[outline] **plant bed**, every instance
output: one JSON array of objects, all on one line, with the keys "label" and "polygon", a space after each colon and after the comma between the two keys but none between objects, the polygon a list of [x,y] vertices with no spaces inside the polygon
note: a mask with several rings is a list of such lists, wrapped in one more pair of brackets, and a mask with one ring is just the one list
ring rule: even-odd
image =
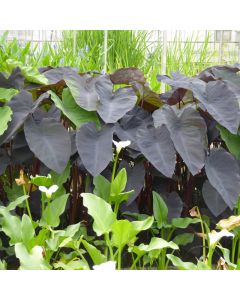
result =
[{"label": "plant bed", "polygon": [[239,101],[240,93],[239,66],[215,66],[202,71],[199,75],[190,78],[174,72],[171,76],[159,75],[157,80],[169,85],[173,89],[161,95],[150,89],[142,72],[135,68],[120,69],[112,74],[103,74],[96,72],[79,73],[77,69],[69,67],[45,67],[38,70],[24,66],[13,60],[7,60],[9,74],[0,73],[0,257],[0,269],[64,269],[83,270],[104,268],[129,269],[240,269],[240,241],[239,237],[240,211],[240,141],[239,130],[240,116]]}]

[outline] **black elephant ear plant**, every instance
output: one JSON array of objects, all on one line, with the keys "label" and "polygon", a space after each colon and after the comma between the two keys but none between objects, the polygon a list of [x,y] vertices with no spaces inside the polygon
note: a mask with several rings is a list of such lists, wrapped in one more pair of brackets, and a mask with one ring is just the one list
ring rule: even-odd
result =
[{"label": "black elephant ear plant", "polygon": [[[239,65],[229,66],[212,66],[194,77],[188,77],[173,71],[170,76],[158,74],[157,81],[168,85],[168,92],[159,94],[150,88],[143,73],[138,68],[125,68],[117,70],[112,74],[103,74],[95,71],[82,73],[75,67],[47,67],[36,69],[24,66],[14,61],[8,61],[8,74],[0,72],[0,268],[41,269],[92,269],[99,265],[121,268],[136,269],[140,268],[153,269],[205,269],[217,268],[218,251],[230,269],[240,268],[238,224],[228,228],[216,226],[222,220],[239,217],[240,211],[240,100]],[[178,256],[183,253],[192,262],[184,262]],[[232,239],[225,248],[225,236]],[[223,237],[223,244],[218,243]]]}]

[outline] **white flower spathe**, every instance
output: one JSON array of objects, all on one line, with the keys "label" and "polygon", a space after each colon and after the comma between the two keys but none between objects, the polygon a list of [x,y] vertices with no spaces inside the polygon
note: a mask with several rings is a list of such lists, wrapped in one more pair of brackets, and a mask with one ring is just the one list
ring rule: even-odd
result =
[{"label": "white flower spathe", "polygon": [[224,229],[219,232],[213,231],[212,232],[208,234],[210,243],[210,247],[211,246],[215,244],[223,237],[234,237],[234,234]]},{"label": "white flower spathe", "polygon": [[118,142],[113,140],[113,142],[116,147],[117,154],[118,153],[120,153],[121,149],[124,148],[125,148],[131,144],[131,141],[127,140],[128,141],[122,141]]},{"label": "white flower spathe", "polygon": [[105,271],[109,271],[116,270],[116,262],[114,261],[109,261],[104,263],[103,263],[99,265],[95,265],[93,266],[93,270]]},{"label": "white flower spathe", "polygon": [[51,198],[52,194],[56,192],[57,191],[59,187],[56,185],[52,185],[51,187],[47,188],[44,186],[39,186],[39,189],[40,191],[45,193],[47,197],[47,198]]}]

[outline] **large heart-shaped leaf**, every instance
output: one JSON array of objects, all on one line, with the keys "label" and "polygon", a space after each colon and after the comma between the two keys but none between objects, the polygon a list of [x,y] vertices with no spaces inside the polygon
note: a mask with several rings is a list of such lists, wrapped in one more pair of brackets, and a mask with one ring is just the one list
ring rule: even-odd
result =
[{"label": "large heart-shaped leaf", "polygon": [[81,76],[75,72],[70,72],[67,74],[65,74],[64,79],[71,92],[72,95],[78,105],[82,108],[88,111],[96,111],[97,109],[98,104],[99,100],[99,97],[96,91],[95,86],[96,82],[100,79],[97,77],[90,77],[86,75]]},{"label": "large heart-shaped leaf", "polygon": [[175,150],[168,130],[164,125],[159,128],[149,127],[140,128],[137,133],[137,140],[138,146],[141,151],[146,158],[153,164],[155,168],[168,177],[172,177],[175,167]]},{"label": "large heart-shaped leaf", "polygon": [[139,152],[139,148],[137,144],[137,132],[140,127],[143,127],[149,124],[153,124],[153,121],[151,116],[148,112],[141,108],[137,106],[136,106],[124,116],[123,117],[120,121],[118,126],[116,126],[116,133],[119,139],[124,141],[125,140],[130,140],[131,142],[130,146],[129,147]]},{"label": "large heart-shaped leaf", "polygon": [[165,83],[171,86],[176,88],[180,88],[192,91],[195,97],[201,101],[201,99],[206,98],[206,83],[203,81],[197,78],[190,78],[183,75],[177,72],[171,72],[171,78],[165,75],[161,75],[157,76],[157,80]]},{"label": "large heart-shaped leaf", "polygon": [[54,102],[57,108],[58,107],[63,113],[63,114],[67,116],[75,125],[78,129],[82,124],[89,122],[94,122],[98,125],[99,125],[99,121],[97,116],[95,112],[90,112],[82,108],[78,105],[76,103],[69,89],[70,88],[67,88],[63,90],[62,95],[62,101],[54,92],[50,91],[48,92],[51,96],[51,98]]},{"label": "large heart-shaped leaf", "polygon": [[121,88],[114,92],[113,91],[113,86],[111,81],[108,76],[103,76],[96,84],[96,89],[99,96],[100,103],[97,108],[97,112],[106,123],[115,123],[121,118],[129,111],[133,108],[137,100],[137,96],[132,88]]},{"label": "large heart-shaped leaf", "polygon": [[166,83],[174,87],[187,89],[192,91],[195,98],[196,98],[203,104],[206,109],[219,123],[225,127],[234,134],[236,134],[239,126],[240,120],[240,110],[238,100],[236,94],[232,88],[228,81],[223,81],[221,80],[205,82],[197,78],[189,78],[178,73],[172,73],[172,78],[165,76],[158,76],[158,80]]},{"label": "large heart-shaped leaf", "polygon": [[2,107],[0,107],[0,121],[1,119],[0,128],[0,136],[7,130],[8,124],[12,117],[12,111],[10,107],[6,106]]},{"label": "large heart-shaped leaf", "polygon": [[210,184],[208,180],[206,180],[203,185],[202,189],[202,193],[204,201],[211,212],[215,217],[219,216],[227,207],[227,205],[221,196],[214,187]]},{"label": "large heart-shaped leaf", "polygon": [[98,175],[106,168],[108,164],[112,159],[112,144],[114,125],[106,125],[99,130],[97,130],[95,123],[89,123],[82,125],[80,129],[76,132],[76,142],[78,151],[84,165],[89,172],[94,176]]},{"label": "large heart-shaped leaf", "polygon": [[24,130],[26,139],[31,150],[44,164],[52,170],[56,171],[57,173],[61,173],[65,168],[67,164],[70,157],[71,151],[71,143],[70,136],[66,129],[62,125],[54,119],[43,119],[38,125],[31,116],[24,124]]},{"label": "large heart-shaped leaf", "polygon": [[238,162],[234,157],[234,156],[222,148],[217,149],[212,149],[206,161],[205,168],[208,179],[211,184],[218,192],[229,207],[233,209],[237,202],[238,196],[240,192],[240,170]]},{"label": "large heart-shaped leaf", "polygon": [[93,229],[96,233],[98,237],[106,233],[110,233],[113,224],[116,220],[116,214],[113,212],[111,207],[107,202],[93,194],[89,193],[82,193],[81,195],[83,198],[83,203],[88,209],[88,213],[93,217],[94,221],[93,225]]},{"label": "large heart-shaped leaf", "polygon": [[35,102],[33,102],[31,93],[25,91],[21,91],[20,93],[13,97],[9,103],[7,104],[11,109],[13,113],[11,122],[9,124],[8,128],[2,136],[0,136],[0,145],[3,143],[7,142],[9,140],[15,135],[17,131],[23,124],[29,115],[29,114],[33,113],[46,96],[46,94],[45,93],[40,96]]},{"label": "large heart-shaped leaf", "polygon": [[240,110],[238,101],[237,97],[233,91],[232,91],[227,82],[225,82],[218,80],[220,81],[214,81],[207,83],[206,89],[206,93],[207,99],[204,101],[202,101],[207,110],[215,119],[217,121],[222,125],[228,129],[231,133],[236,134],[238,130],[240,122]]},{"label": "large heart-shaped leaf", "polygon": [[206,154],[207,146],[207,138],[206,134],[207,128],[204,120],[197,111],[190,107],[187,107],[181,111],[176,113],[170,106],[164,106],[163,108],[158,110],[154,112],[153,116],[154,120],[160,118],[161,122],[165,123],[170,133],[173,142],[176,149],[183,159],[188,167],[190,171],[193,175],[197,174],[202,168],[204,166]]},{"label": "large heart-shaped leaf", "polygon": [[136,68],[130,67],[132,68],[123,68],[119,69],[109,76],[113,84],[129,84],[134,81],[141,83],[145,83],[146,82],[146,78],[144,76],[143,72]]}]

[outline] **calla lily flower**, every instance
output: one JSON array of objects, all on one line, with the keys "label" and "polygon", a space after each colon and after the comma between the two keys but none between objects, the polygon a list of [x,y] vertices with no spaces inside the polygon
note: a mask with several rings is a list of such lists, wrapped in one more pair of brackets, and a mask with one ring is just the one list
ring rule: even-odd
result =
[{"label": "calla lily flower", "polygon": [[113,140],[113,142],[116,147],[117,154],[118,153],[120,153],[121,149],[124,148],[125,148],[131,144],[131,141],[127,140],[128,141],[122,141],[118,142]]},{"label": "calla lily flower", "polygon": [[224,229],[219,232],[214,231],[214,230],[210,233],[208,234],[210,243],[210,247],[211,246],[215,244],[223,237],[233,237],[234,235],[234,234]]},{"label": "calla lily flower", "polygon": [[56,185],[52,185],[51,187],[47,188],[44,186],[39,186],[39,189],[40,191],[45,193],[47,197],[48,198],[50,199],[53,193],[55,193],[58,189],[59,187]]},{"label": "calla lily flower", "polygon": [[93,270],[105,271],[109,271],[116,270],[116,262],[114,261],[109,261],[104,263],[103,263],[99,265],[95,265],[93,266]]}]

